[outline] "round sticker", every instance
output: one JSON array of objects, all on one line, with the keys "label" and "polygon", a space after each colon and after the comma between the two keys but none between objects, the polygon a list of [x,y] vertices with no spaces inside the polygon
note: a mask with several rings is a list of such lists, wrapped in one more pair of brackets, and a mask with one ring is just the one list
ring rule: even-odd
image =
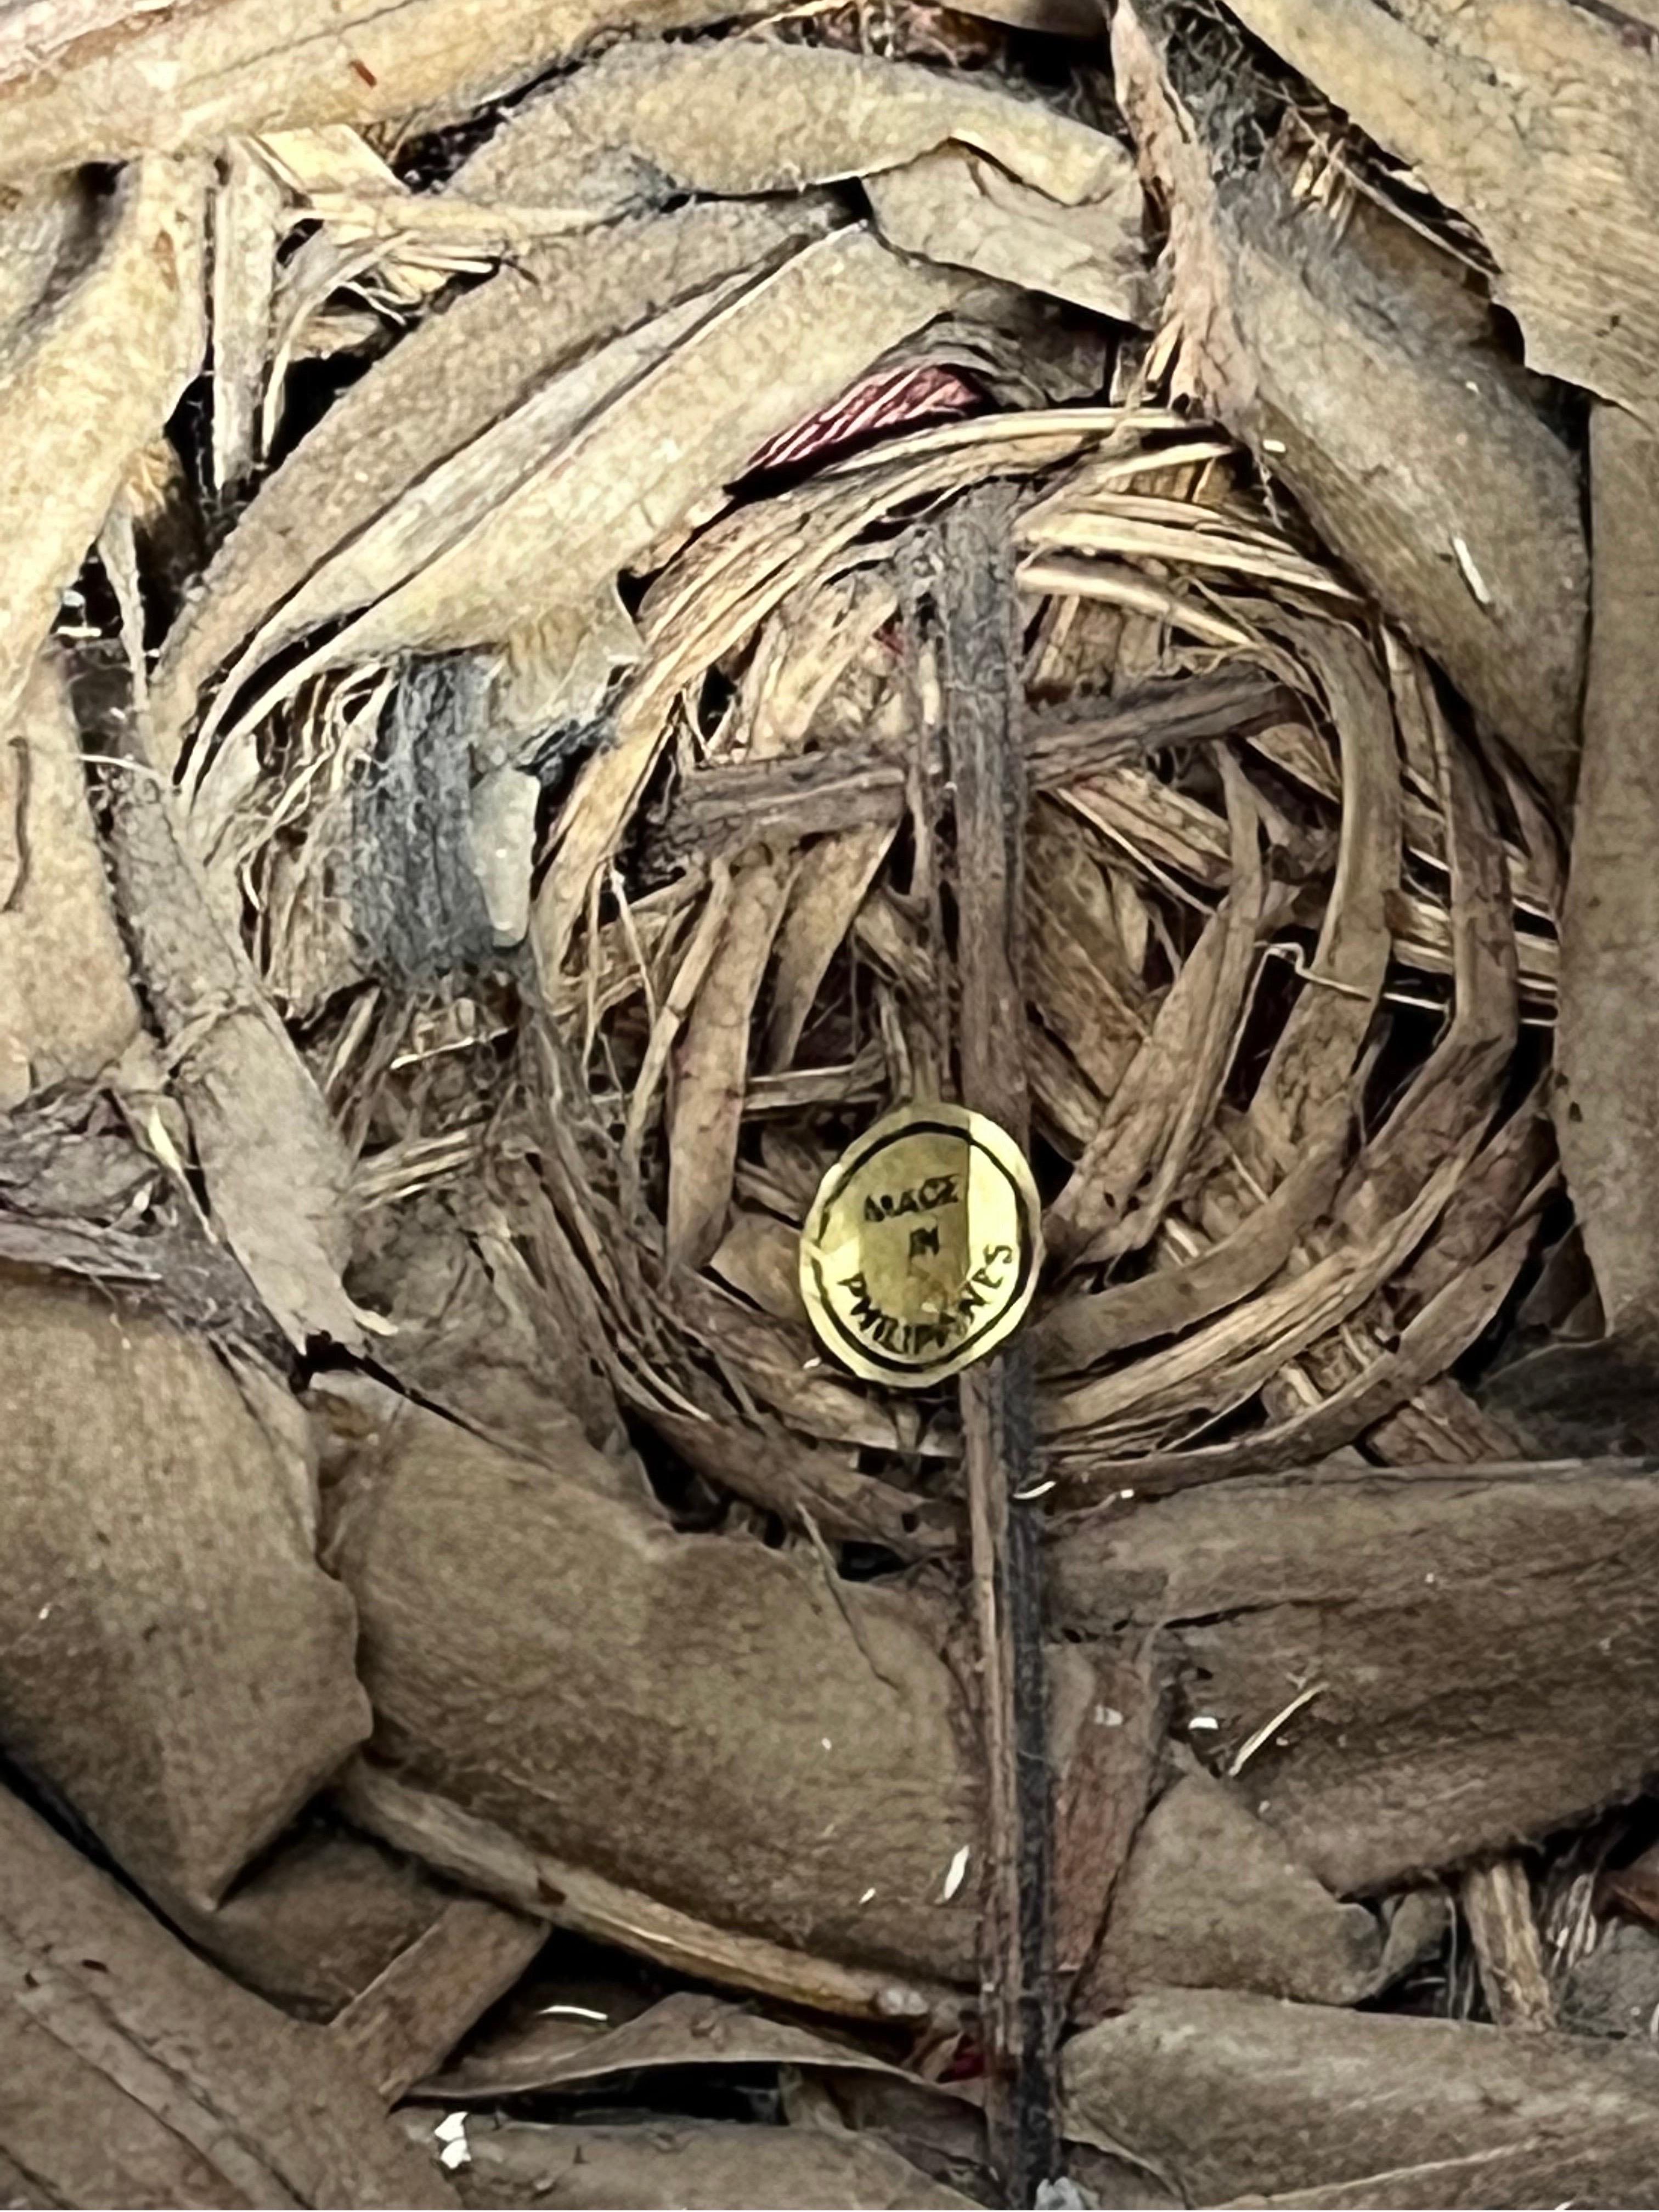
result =
[{"label": "round sticker", "polygon": [[933,1104],[904,1108],[875,1124],[843,1154],[819,1186],[803,1235],[799,1270],[803,1295],[817,1335],[844,1365],[869,1380],[921,1389],[953,1374],[994,1349],[1018,1325],[1034,1294],[1040,1251],[1038,1199],[1028,1164],[1013,1139],[988,1118],[957,1106]]}]

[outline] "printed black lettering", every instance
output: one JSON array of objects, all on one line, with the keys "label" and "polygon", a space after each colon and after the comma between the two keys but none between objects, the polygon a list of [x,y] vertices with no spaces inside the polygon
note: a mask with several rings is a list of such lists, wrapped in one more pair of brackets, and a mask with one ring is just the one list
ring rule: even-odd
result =
[{"label": "printed black lettering", "polygon": [[959,1203],[959,1178],[953,1174],[927,1178],[918,1186],[866,1194],[863,1206],[863,1218],[869,1223],[880,1223],[914,1213],[933,1212]]}]

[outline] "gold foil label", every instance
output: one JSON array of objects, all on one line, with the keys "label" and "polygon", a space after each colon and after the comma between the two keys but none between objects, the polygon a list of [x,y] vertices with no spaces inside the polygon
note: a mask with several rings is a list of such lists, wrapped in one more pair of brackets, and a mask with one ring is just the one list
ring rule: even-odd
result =
[{"label": "gold foil label", "polygon": [[884,1118],[858,1139],[824,1177],[808,1216],[799,1256],[802,1291],[817,1334],[839,1361],[866,1379],[919,1389],[950,1376],[994,1350],[1017,1327],[1033,1296],[1040,1254],[1039,1203],[1029,1167],[1014,1139],[988,1117],[958,1107],[933,1104],[906,1108]]}]

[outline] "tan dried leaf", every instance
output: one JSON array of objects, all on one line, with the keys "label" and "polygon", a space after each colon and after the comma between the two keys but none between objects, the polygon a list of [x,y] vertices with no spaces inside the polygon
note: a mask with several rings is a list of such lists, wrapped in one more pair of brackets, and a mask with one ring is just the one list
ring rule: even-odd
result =
[{"label": "tan dried leaf", "polygon": [[1188,111],[1173,89],[1165,61],[1170,18],[1158,0],[1139,0],[1114,19],[1117,82],[1151,181],[1170,207],[1174,276],[1170,313],[1182,331],[1176,381],[1255,447],[1300,501],[1323,538],[1516,748],[1558,803],[1571,786],[1582,681],[1588,562],[1578,458],[1538,413],[1532,379],[1502,355],[1488,307],[1446,256],[1382,210],[1362,201],[1337,214],[1296,199],[1291,174],[1271,160],[1244,171],[1231,159],[1231,108]]},{"label": "tan dried leaf", "polygon": [[[205,0],[205,4],[153,6],[150,0],[47,0],[8,9],[0,24],[0,175],[18,176],[161,149],[212,149],[234,135],[419,115],[434,121],[463,114],[573,54],[619,21],[616,0]],[[749,0],[629,0],[625,21],[636,36],[756,12]]]},{"label": "tan dried leaf", "polygon": [[1610,1329],[1647,1334],[1659,1317],[1659,1185],[1654,1158],[1655,1075],[1659,1070],[1659,1004],[1653,975],[1659,939],[1659,875],[1653,842],[1659,817],[1659,755],[1653,709],[1659,662],[1653,579],[1659,554],[1659,440],[1616,409],[1598,408],[1592,420],[1592,476],[1596,560],[1583,759],[1564,932],[1559,1085],[1553,1104],[1562,1157]]},{"label": "tan dried leaf", "polygon": [[222,495],[250,472],[256,458],[258,422],[272,341],[272,308],[285,194],[273,174],[244,141],[226,147],[212,199],[213,483]]},{"label": "tan dried leaf", "polygon": [[1348,1089],[1382,988],[1392,943],[1386,904],[1401,876],[1400,770],[1389,696],[1372,659],[1358,635],[1329,626],[1304,623],[1295,641],[1322,687],[1340,743],[1343,799],[1337,868],[1304,988],[1283,1029],[1252,1103],[1249,1120],[1273,1156],[1287,1164],[1302,1134]]},{"label": "tan dried leaf", "polygon": [[[644,2127],[630,2124],[549,2126],[492,2118],[490,2126],[473,2135],[474,2201],[556,2206],[562,2199],[629,2206],[638,2212],[663,2212],[688,2204],[751,2212],[785,2204],[836,2205],[848,2212],[971,2212],[975,2201],[907,2159],[873,2128],[854,2130],[813,2124],[769,2126],[672,2118]],[[428,2120],[412,2110],[401,2117],[410,2135]]]},{"label": "tan dried leaf", "polygon": [[421,2094],[441,2100],[511,2096],[598,2080],[640,2069],[715,2064],[767,2064],[864,2069],[897,2073],[889,2062],[851,2043],[834,2040],[800,2025],[768,2019],[708,1993],[676,1990],[635,2018],[572,2046],[567,2027],[550,2030],[546,2020],[501,2024],[433,2081],[421,2084]]},{"label": "tan dried leaf", "polygon": [[[450,1799],[458,1825],[507,1831],[527,1868],[532,1909],[567,1923],[588,1904],[609,1905],[605,1936],[653,1953],[671,1929],[762,1939],[810,1990],[815,1958],[847,1959],[865,1997],[831,1997],[835,2009],[872,2010],[876,1976],[955,1978],[971,1972],[975,1913],[970,1899],[933,1906],[941,1868],[975,1825],[974,1778],[957,1735],[962,1697],[914,1595],[845,1584],[837,1606],[813,1552],[678,1534],[574,1480],[538,1470],[405,1402],[369,1404],[340,1498],[339,1573],[359,1602],[369,1680],[386,1747]],[[672,1747],[719,1741],[716,1766],[687,1762]],[[550,1792],[542,1784],[581,1760],[587,1787]],[[569,1869],[570,1879],[535,1882],[540,1855]],[[632,1922],[617,1923],[620,1884],[634,1893]]]},{"label": "tan dried leaf", "polygon": [[355,1624],[349,1600],[316,1564],[314,1514],[306,1452],[260,1424],[210,1346],[61,1283],[13,1282],[0,1291],[0,1328],[7,1348],[0,1403],[7,1443],[7,1574],[0,1608],[8,1668],[1,1709],[10,1752],[70,1800],[123,1866],[153,1888],[208,1907],[369,1729],[368,1708],[352,1668]]},{"label": "tan dried leaf", "polygon": [[1045,1240],[1060,1256],[1103,1259],[1143,1247],[1155,1233],[1198,1137],[1209,1123],[1247,1001],[1267,889],[1260,854],[1257,813],[1242,771],[1222,753],[1233,832],[1233,876],[1230,890],[1167,994],[1145,1042],[1117,1087],[1101,1123],[1045,1224]]},{"label": "tan dried leaf", "polygon": [[173,1085],[189,1120],[213,1215],[276,1323],[298,1349],[317,1335],[354,1347],[362,1341],[363,1318],[344,1292],[340,1276],[350,1246],[343,1200],[349,1169],[342,1139],[295,1045],[262,994],[246,951],[213,911],[203,876],[179,830],[172,793],[147,778],[129,773],[118,778],[112,826],[118,891],[146,994],[174,1061]]},{"label": "tan dried leaf", "polygon": [[906,1449],[915,1443],[915,1419],[912,1408],[888,1405],[861,1391],[842,1370],[823,1358],[816,1339],[806,1327],[787,1325],[748,1309],[702,1275],[687,1273],[675,1284],[675,1302],[683,1324],[745,1391],[773,1408],[799,1431],[846,1446],[889,1451]]},{"label": "tan dried leaf", "polygon": [[781,1070],[792,1063],[810,1012],[835,953],[846,938],[894,838],[896,825],[879,824],[819,838],[807,848],[798,869],[787,915],[779,933],[776,966],[769,1001],[762,1060],[766,1067]]},{"label": "tan dried leaf", "polygon": [[76,724],[63,674],[49,653],[38,660],[0,754],[0,1113],[16,1103],[32,1089],[69,1079],[93,1080],[118,1060],[143,1026],[110,902],[81,764]]},{"label": "tan dried leaf", "polygon": [[1095,197],[1070,207],[1008,173],[985,157],[951,145],[869,179],[866,188],[879,232],[895,248],[1023,286],[1119,320],[1137,323],[1146,319],[1142,288],[1146,269],[1141,191],[1126,155],[1121,177]]},{"label": "tan dried leaf", "polygon": [[1534,368],[1586,386],[1653,419],[1659,399],[1659,288],[1655,282],[1656,240],[1659,240],[1659,137],[1653,127],[1650,70],[1654,35],[1650,11],[1525,0],[1407,0],[1395,11],[1379,11],[1364,0],[1243,0],[1237,11],[1247,27],[1304,75],[1384,149],[1413,165],[1431,193],[1468,218],[1497,261],[1497,296],[1516,315]]},{"label": "tan dried leaf", "polygon": [[547,380],[587,349],[660,313],[677,301],[822,229],[823,213],[812,207],[691,210],[541,248],[422,324],[346,392],[261,489],[210,566],[202,590],[174,625],[156,670],[153,690],[156,742],[165,762],[175,757],[195,716],[199,693],[212,674],[331,556],[368,534],[414,484],[532,400]]},{"label": "tan dried leaf", "polygon": [[1518,1026],[1517,964],[1513,908],[1492,798],[1478,763],[1446,722],[1428,666],[1416,655],[1401,656],[1394,702],[1402,728],[1420,719],[1436,764],[1446,830],[1454,981],[1453,1014],[1439,1039],[1364,1154],[1338,1203],[1338,1218],[1364,1233],[1407,1200],[1464,1132],[1482,1129],[1498,1105],[1508,1076]]},{"label": "tan dried leaf", "polygon": [[896,167],[950,142],[972,148],[1054,201],[1073,204],[1135,190],[1127,157],[1117,143],[1079,121],[973,77],[826,48],[731,39],[707,45],[623,45],[520,110],[454,176],[449,192],[488,202],[592,205],[615,213],[662,187],[723,196],[787,191]]},{"label": "tan dried leaf", "polygon": [[533,719],[541,723],[591,712],[597,702],[590,667],[573,683],[566,669],[592,625],[595,602],[613,590],[615,576],[702,498],[727,483],[768,441],[834,397],[874,359],[954,302],[963,280],[897,260],[866,232],[848,228],[800,248],[777,269],[714,297],[699,315],[684,302],[651,331],[631,335],[569,375],[602,377],[601,362],[623,348],[610,398],[592,391],[586,415],[538,461],[453,523],[447,544],[303,665],[315,667],[405,651],[482,644],[536,624],[548,680]]},{"label": "tan dried leaf", "polygon": [[36,308],[63,255],[93,217],[95,200],[77,177],[52,176],[33,182],[0,201],[0,356],[15,343],[15,331]]},{"label": "tan dried leaf", "polygon": [[[559,454],[595,414],[628,392],[704,319],[735,280],[677,304],[646,325],[617,337],[542,385],[522,405],[432,469],[361,533],[326,558],[258,630],[227,674],[217,702],[201,727],[204,745],[220,726],[221,714],[264,664],[296,639],[361,610],[368,610],[295,664],[240,719],[222,777],[239,765],[234,743],[280,699],[290,696],[321,668],[394,655],[401,645],[385,641],[403,629],[390,614],[404,594],[495,522],[550,454]],[[216,828],[212,771],[204,782],[207,835]],[[417,620],[400,644],[414,646],[423,641]],[[515,625],[515,611],[501,611],[502,633]]]},{"label": "tan dried leaf", "polygon": [[62,599],[100,528],[135,453],[157,436],[201,359],[204,337],[202,291],[205,179],[199,166],[156,158],[124,174],[83,273],[33,316],[0,335],[0,542],[6,546],[7,586],[0,604],[0,731],[8,725]]},{"label": "tan dried leaf", "polygon": [[710,1270],[771,1317],[798,1326],[806,1322],[806,1310],[799,1286],[800,1230],[770,1213],[740,1206],[734,1209],[727,1229],[708,1263]]},{"label": "tan dried leaf", "polygon": [[693,1268],[704,1265],[721,1241],[730,1206],[750,1055],[750,1036],[755,1006],[793,878],[793,863],[768,857],[752,862],[736,879],[721,939],[702,983],[675,1059],[667,1133],[669,1165],[667,1249],[671,1261]]}]

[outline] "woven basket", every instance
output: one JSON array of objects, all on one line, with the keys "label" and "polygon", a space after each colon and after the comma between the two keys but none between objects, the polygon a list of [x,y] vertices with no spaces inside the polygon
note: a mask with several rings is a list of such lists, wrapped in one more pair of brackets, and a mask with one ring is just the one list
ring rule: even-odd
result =
[{"label": "woven basket", "polygon": [[912,1096],[950,1095],[950,852],[938,835],[937,736],[926,659],[908,648],[918,540],[945,501],[989,478],[1018,485],[1012,521],[1026,657],[1028,1063],[1048,1262],[1030,1322],[1040,1443],[1060,1502],[1310,1462],[1355,1443],[1382,1462],[1501,1454],[1508,1443],[1449,1376],[1516,1283],[1553,1166],[1539,1097],[1554,994],[1557,856],[1544,816],[1504,762],[1484,759],[1423,661],[1282,527],[1226,441],[1170,413],[1094,407],[952,422],[898,439],[736,507],[683,547],[650,587],[640,619],[648,650],[620,702],[615,741],[586,763],[562,808],[540,916],[562,1129],[548,1163],[573,1304],[623,1403],[697,1470],[763,1504],[806,1509],[830,1533],[915,1553],[950,1540],[954,1395],[892,1391],[842,1373],[810,1332],[796,1280],[799,1226],[820,1175],[861,1127]]}]

